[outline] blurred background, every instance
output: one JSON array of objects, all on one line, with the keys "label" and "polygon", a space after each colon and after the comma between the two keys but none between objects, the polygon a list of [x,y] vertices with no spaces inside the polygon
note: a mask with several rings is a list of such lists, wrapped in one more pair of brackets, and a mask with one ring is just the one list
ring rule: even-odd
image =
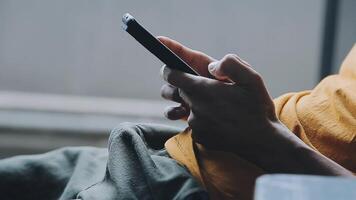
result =
[{"label": "blurred background", "polygon": [[243,1],[231,0],[222,1],[210,0],[172,0],[140,1],[104,0],[100,1],[90,0],[0,0],[0,157],[23,154],[42,152],[63,146],[84,145],[104,146],[111,129],[121,122],[127,121],[160,123],[183,127],[184,123],[165,120],[162,114],[165,106],[172,103],[161,100],[159,91],[163,82],[158,74],[162,63],[142,47],[121,28],[121,16],[128,11],[142,24],[155,35],[165,35],[177,40],[190,47],[204,52],[218,59],[228,53],[236,53],[249,62],[263,76],[272,95],[276,97],[283,93],[311,89],[324,76],[336,72],[343,59],[356,41],[356,0],[274,0],[270,1],[256,0]]}]

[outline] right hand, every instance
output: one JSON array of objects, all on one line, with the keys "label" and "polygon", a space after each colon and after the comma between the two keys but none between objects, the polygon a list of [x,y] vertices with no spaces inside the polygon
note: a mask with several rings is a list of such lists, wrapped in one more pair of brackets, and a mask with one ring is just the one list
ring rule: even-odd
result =
[{"label": "right hand", "polygon": [[[166,99],[181,103],[180,106],[167,108],[166,113],[167,118],[174,120],[190,117],[190,122],[192,122],[192,115],[195,122],[200,123],[190,123],[193,138],[200,138],[203,144],[215,144],[220,142],[222,146],[213,146],[225,151],[228,150],[233,153],[237,154],[270,172],[279,173],[299,173],[308,174],[354,176],[351,172],[309,147],[280,122],[275,114],[273,102],[266,89],[260,76],[256,76],[252,69],[245,70],[248,64],[241,60],[231,55],[223,58],[220,62],[211,63],[217,61],[203,53],[189,49],[175,41],[165,37],[159,37],[157,38],[198,72],[201,77],[197,77],[174,70],[168,70],[163,66],[163,75],[165,80],[175,85],[180,85],[183,89],[178,89],[171,85],[167,84],[162,87],[161,94]],[[232,102],[234,99],[229,92],[222,90],[227,88],[225,84],[221,82],[212,79],[216,79],[225,82],[242,83],[246,81],[253,84],[247,84],[251,87],[242,86],[233,84],[234,94],[239,92],[245,95],[245,101]],[[248,110],[253,103],[263,109],[258,112],[254,109],[250,109],[255,112],[233,112],[239,109],[233,107],[239,106]],[[211,91],[209,101],[204,101],[204,98],[193,98],[207,93],[207,88],[214,89],[212,86],[223,86],[221,87],[215,87],[215,91]],[[197,114],[197,108],[194,108],[193,104],[200,105],[200,111],[204,110],[208,112],[201,112],[200,118],[191,114],[191,107]],[[260,130],[256,130],[265,124],[263,119],[268,119],[272,127]],[[183,84],[186,90],[191,90],[195,89],[195,92],[189,94],[184,91]],[[214,126],[218,128],[220,135],[215,134]],[[210,63],[210,68],[215,65],[214,70],[210,69],[211,75],[208,69]],[[219,109],[218,105],[224,105],[224,109]],[[215,119],[212,124],[207,119]],[[232,66],[228,63],[234,61]],[[183,95],[185,102],[179,94]],[[200,86],[192,88],[193,85]],[[227,146],[234,147],[226,149]],[[254,88],[259,90],[254,92]],[[229,98],[225,97],[230,94]],[[242,74],[243,70],[246,74]],[[225,99],[227,101],[220,102]],[[194,128],[191,124],[195,124]],[[210,80],[203,77],[210,78]]]}]

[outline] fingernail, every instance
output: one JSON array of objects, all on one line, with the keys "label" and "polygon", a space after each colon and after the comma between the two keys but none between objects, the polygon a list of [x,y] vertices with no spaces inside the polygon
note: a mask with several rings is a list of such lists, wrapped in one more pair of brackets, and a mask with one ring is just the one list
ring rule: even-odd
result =
[{"label": "fingernail", "polygon": [[166,82],[167,80],[168,74],[171,73],[172,70],[168,67],[165,65],[161,68],[161,75]]},{"label": "fingernail", "polygon": [[175,113],[180,114],[185,114],[186,112],[186,108],[182,107],[178,107],[175,109]]},{"label": "fingernail", "polygon": [[160,70],[160,73],[163,78],[165,74],[169,72],[170,71],[166,71],[170,69],[165,65],[163,65]]},{"label": "fingernail", "polygon": [[160,69],[160,74],[162,78],[163,76],[163,74],[165,66],[164,64]]},{"label": "fingernail", "polygon": [[218,61],[213,61],[215,62],[211,62],[208,66],[209,73],[210,72],[216,71],[215,70],[215,69],[217,65]]}]

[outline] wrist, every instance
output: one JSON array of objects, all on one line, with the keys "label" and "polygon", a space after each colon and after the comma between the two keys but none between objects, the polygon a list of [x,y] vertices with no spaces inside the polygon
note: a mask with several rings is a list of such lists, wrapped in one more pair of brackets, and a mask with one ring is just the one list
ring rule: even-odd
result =
[{"label": "wrist", "polygon": [[295,158],[298,158],[302,149],[309,147],[304,143],[296,136],[286,127],[278,120],[268,122],[264,129],[261,129],[260,133],[261,137],[257,139],[262,142],[259,142],[257,147],[249,148],[248,147],[249,151],[239,151],[239,155],[259,166],[268,172],[273,173],[295,173],[296,171],[303,170],[303,165]]},{"label": "wrist", "polygon": [[267,135],[274,136],[276,137],[270,137],[270,140],[266,140],[268,144],[252,156],[249,156],[250,159],[246,158],[248,160],[259,166],[267,172],[272,173],[282,173],[305,174],[325,175],[344,176],[354,176],[351,172],[307,145],[289,130],[288,128],[278,121],[272,123],[272,127]]}]

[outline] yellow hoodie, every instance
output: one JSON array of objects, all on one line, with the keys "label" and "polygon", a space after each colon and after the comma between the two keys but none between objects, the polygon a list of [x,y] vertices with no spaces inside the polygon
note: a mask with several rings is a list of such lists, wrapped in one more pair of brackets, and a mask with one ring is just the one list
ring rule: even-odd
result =
[{"label": "yellow hoodie", "polygon": [[[356,173],[356,64],[356,44],[346,58],[341,67],[339,74],[330,76],[322,80],[313,90],[286,94],[274,100],[277,115],[284,124],[306,144],[353,172]],[[211,199],[252,199],[254,184],[256,178],[265,172],[259,167],[231,153],[218,151],[207,150],[201,145],[197,144],[192,141],[190,128],[171,138],[166,142],[165,146],[170,156],[186,167],[192,174],[208,191]]]}]

